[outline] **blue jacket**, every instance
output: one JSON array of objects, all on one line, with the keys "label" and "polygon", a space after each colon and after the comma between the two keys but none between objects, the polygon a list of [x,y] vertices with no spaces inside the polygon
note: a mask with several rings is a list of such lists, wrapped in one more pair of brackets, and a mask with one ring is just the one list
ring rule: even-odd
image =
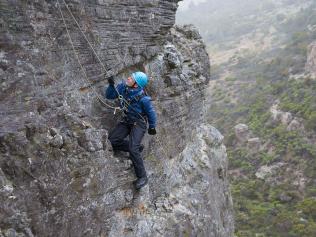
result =
[{"label": "blue jacket", "polygon": [[[132,88],[128,87],[125,83],[119,83],[116,88],[119,94],[123,96],[125,100],[129,101],[130,105],[129,106],[126,114],[127,118],[133,121],[137,121],[142,120],[140,113],[143,117],[147,117],[149,125],[149,128],[156,128],[156,120],[157,118],[155,110],[151,102],[151,98],[145,94],[142,88],[138,87],[139,88]],[[106,89],[105,94],[106,99],[115,99],[119,97],[113,85],[109,85]],[[122,108],[122,103],[121,106]]]}]

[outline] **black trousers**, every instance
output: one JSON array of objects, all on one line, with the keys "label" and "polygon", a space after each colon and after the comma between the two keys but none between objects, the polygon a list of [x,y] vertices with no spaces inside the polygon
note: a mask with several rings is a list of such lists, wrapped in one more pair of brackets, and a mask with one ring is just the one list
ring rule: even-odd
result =
[{"label": "black trousers", "polygon": [[[129,122],[123,120],[117,124],[115,128],[111,131],[109,135],[109,139],[112,145],[114,151],[117,150],[129,152],[131,161],[132,161],[134,167],[135,173],[138,178],[145,177],[146,173],[142,157],[141,156],[140,148],[141,142],[143,138],[146,131],[147,125],[143,122]],[[124,139],[129,135],[129,140]]]}]

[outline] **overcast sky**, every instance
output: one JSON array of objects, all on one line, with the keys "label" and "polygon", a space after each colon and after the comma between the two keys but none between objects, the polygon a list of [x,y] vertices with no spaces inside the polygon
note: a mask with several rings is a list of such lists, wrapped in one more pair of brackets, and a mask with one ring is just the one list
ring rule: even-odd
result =
[{"label": "overcast sky", "polygon": [[196,3],[204,2],[207,0],[184,0],[180,2],[179,3],[179,10],[184,10],[188,8],[188,7],[191,2]]}]

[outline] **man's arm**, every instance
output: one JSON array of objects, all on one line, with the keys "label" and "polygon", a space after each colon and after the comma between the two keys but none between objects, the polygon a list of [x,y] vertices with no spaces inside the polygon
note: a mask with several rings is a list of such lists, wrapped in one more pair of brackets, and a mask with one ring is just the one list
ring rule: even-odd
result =
[{"label": "man's arm", "polygon": [[124,87],[123,83],[119,83],[115,90],[115,85],[113,84],[111,84],[106,88],[105,93],[105,98],[108,99],[114,99],[118,98],[118,95],[117,90],[120,93],[122,93],[122,88]]}]

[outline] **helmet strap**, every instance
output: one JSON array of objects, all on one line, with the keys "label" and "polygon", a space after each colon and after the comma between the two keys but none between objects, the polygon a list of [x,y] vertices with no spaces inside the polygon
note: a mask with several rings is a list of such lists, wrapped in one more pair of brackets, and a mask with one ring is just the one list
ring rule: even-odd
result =
[{"label": "helmet strap", "polygon": [[[135,80],[134,83],[132,86],[132,88],[136,88],[137,86],[137,84]],[[136,85],[136,86],[135,87],[135,85]]]}]

